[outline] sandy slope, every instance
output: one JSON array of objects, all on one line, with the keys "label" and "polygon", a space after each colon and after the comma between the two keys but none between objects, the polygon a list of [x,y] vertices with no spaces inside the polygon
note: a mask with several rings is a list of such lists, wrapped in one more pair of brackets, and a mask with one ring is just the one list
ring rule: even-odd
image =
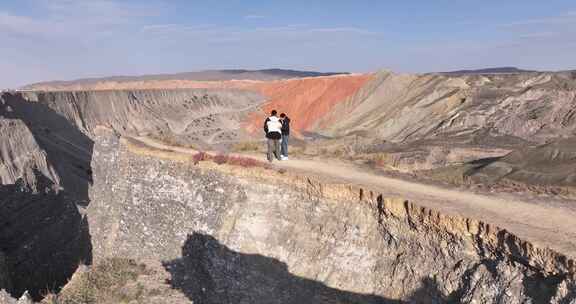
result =
[{"label": "sandy slope", "polygon": [[[479,220],[501,227],[522,238],[530,241],[540,247],[546,247],[576,258],[576,207],[559,203],[550,204],[544,201],[527,201],[516,197],[501,195],[490,196],[450,189],[372,174],[352,165],[332,160],[327,161],[292,159],[290,161],[274,162],[274,166],[298,171],[317,176],[322,178],[364,186],[378,191],[385,195],[402,197],[422,205],[439,211],[443,213],[462,216]],[[144,137],[134,138],[154,149],[170,150],[178,153],[192,154],[197,152],[191,149],[169,146]],[[263,160],[264,156],[248,155]]]}]

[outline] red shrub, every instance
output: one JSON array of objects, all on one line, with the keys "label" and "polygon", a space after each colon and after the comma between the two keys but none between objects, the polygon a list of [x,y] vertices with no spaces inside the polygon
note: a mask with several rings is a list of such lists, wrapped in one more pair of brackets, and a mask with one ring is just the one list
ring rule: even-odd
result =
[{"label": "red shrub", "polygon": [[199,151],[201,152],[196,153],[192,158],[194,165],[197,165],[200,161],[204,161],[207,160],[207,154],[205,152]]},{"label": "red shrub", "polygon": [[236,156],[234,157],[230,157],[229,160],[229,164],[236,165],[244,167],[254,167],[259,166],[259,162],[254,159]]},{"label": "red shrub", "polygon": [[220,165],[223,164],[227,163],[230,157],[224,154],[219,154],[215,156],[214,156],[213,160],[215,163]]}]

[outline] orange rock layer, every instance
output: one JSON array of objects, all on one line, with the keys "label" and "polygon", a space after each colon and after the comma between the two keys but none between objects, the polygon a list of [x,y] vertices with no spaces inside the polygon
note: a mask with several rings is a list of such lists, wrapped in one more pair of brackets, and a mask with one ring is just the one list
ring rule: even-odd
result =
[{"label": "orange rock layer", "polygon": [[253,133],[262,129],[264,119],[271,110],[276,109],[279,113],[286,112],[291,119],[291,129],[297,134],[303,131],[310,130],[314,123],[332,110],[334,106],[352,96],[368,82],[374,76],[371,74],[361,74],[359,75],[349,75],[298,79],[256,83],[245,88],[257,91],[266,96],[268,100],[263,108],[263,112],[253,113],[249,118],[245,125],[246,130]]}]

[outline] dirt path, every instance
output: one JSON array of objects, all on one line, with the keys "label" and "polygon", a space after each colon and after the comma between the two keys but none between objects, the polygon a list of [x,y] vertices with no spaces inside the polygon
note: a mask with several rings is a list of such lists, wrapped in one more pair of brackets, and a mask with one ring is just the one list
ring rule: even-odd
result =
[{"label": "dirt path", "polygon": [[[376,175],[349,164],[336,161],[327,162],[315,160],[292,159],[288,161],[274,162],[272,166],[290,169],[366,187],[376,190],[387,196],[398,196],[412,201],[420,205],[434,209],[446,214],[457,215],[480,220],[504,228],[522,238],[530,241],[540,247],[548,247],[562,253],[576,258],[576,209],[558,204],[549,204],[545,201],[538,201],[538,197],[531,201],[527,201],[508,195],[483,195],[455,189],[451,189],[388,177]],[[190,154],[197,152],[194,150],[166,145],[144,137],[134,138],[152,148],[161,149]],[[264,156],[247,155],[262,160]]]}]

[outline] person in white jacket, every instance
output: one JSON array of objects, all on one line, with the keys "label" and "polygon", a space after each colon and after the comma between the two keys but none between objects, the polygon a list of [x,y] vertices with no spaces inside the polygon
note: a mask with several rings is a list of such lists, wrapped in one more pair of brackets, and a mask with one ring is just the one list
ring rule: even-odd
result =
[{"label": "person in white jacket", "polygon": [[282,124],[277,116],[277,110],[271,110],[271,116],[266,119],[264,123],[264,130],[266,134],[267,142],[267,158],[269,162],[273,162],[274,156],[277,160],[281,160],[281,148],[280,141],[282,137]]}]

